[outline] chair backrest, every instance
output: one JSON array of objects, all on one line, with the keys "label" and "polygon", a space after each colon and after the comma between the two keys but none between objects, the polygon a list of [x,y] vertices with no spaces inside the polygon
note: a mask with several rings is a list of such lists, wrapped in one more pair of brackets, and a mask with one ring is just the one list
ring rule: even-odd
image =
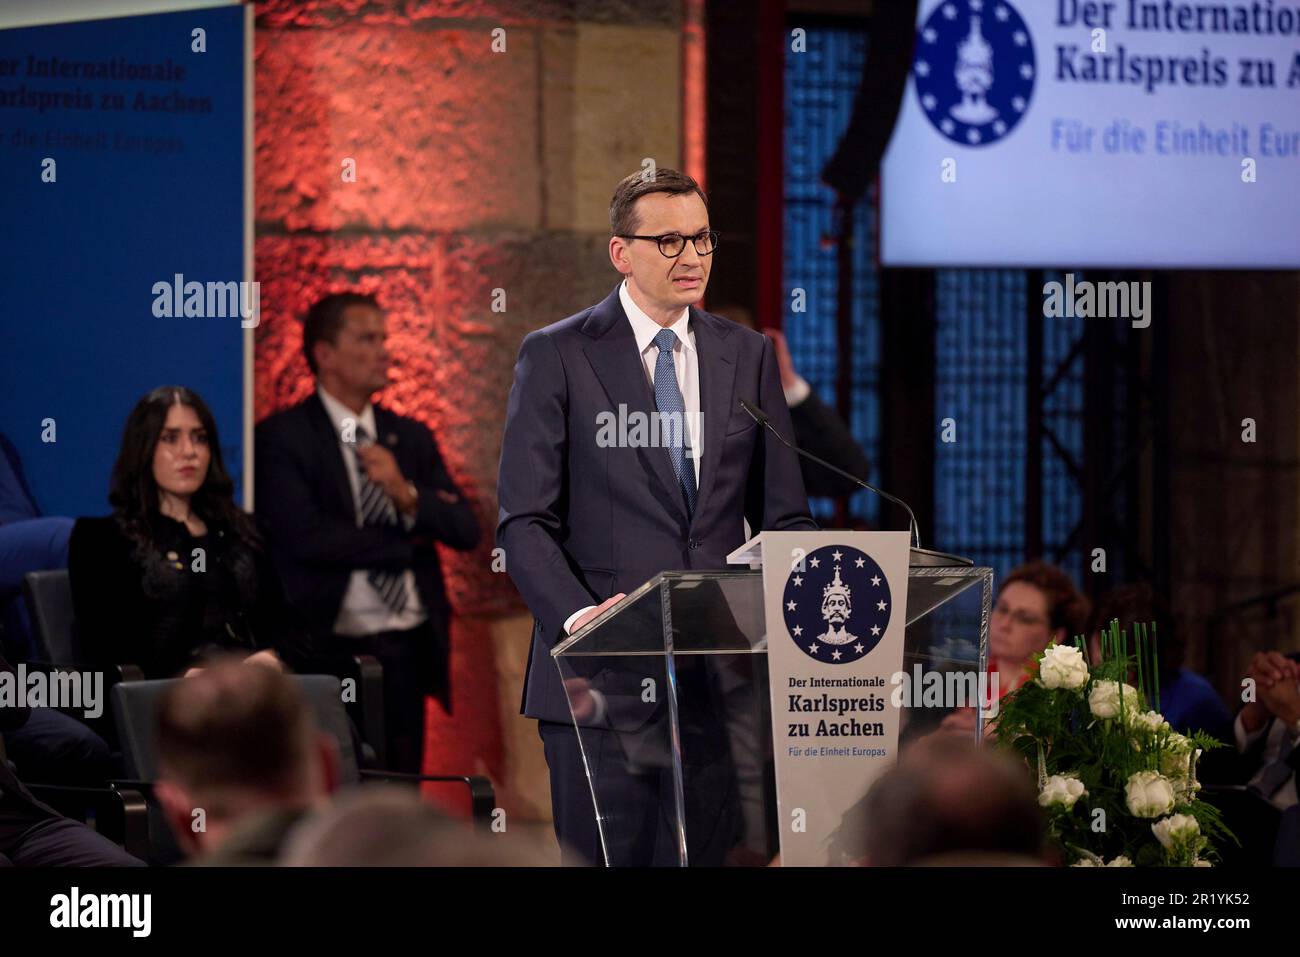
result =
[{"label": "chair backrest", "polygon": [[[156,741],[158,705],[163,693],[181,679],[121,682],[112,688],[113,709],[121,741],[124,768],[128,778],[151,782],[157,780],[159,772]],[[294,678],[311,707],[318,727],[335,738],[339,749],[341,779],[344,784],[354,784],[360,780],[358,757],[354,746],[351,726],[342,702],[341,681],[332,675],[301,675]]]},{"label": "chair backrest", "polygon": [[31,571],[24,576],[23,593],[32,623],[38,658],[56,666],[80,666],[85,662],[75,628],[69,573],[66,569]]}]

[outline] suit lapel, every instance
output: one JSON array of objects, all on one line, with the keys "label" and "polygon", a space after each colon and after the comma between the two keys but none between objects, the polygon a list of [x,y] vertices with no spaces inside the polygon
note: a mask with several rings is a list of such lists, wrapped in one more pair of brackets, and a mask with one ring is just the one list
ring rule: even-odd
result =
[{"label": "suit lapel", "polygon": [[692,306],[691,319],[699,365],[701,424],[704,436],[704,448],[695,515],[700,515],[705,508],[716,478],[723,449],[725,425],[730,416],[734,392],[736,340],[730,335],[730,326],[718,326],[718,321]]},{"label": "suit lapel", "polygon": [[[649,423],[656,410],[653,397],[631,325],[623,309],[616,286],[613,293],[595,307],[583,326],[583,332],[593,339],[584,346],[584,351],[610,402],[610,411],[619,418],[620,407],[626,408],[629,422],[633,413],[642,413]],[[673,469],[667,447],[661,445],[635,449],[637,456],[649,464],[651,470],[670,495],[684,523],[687,517],[683,492]]]},{"label": "suit lapel", "polygon": [[351,485],[343,458],[343,451],[340,446],[339,436],[318,394],[314,393],[307,401],[309,415],[314,427],[321,450],[326,479],[334,488],[335,493],[345,502],[354,522],[356,519],[356,505]]}]

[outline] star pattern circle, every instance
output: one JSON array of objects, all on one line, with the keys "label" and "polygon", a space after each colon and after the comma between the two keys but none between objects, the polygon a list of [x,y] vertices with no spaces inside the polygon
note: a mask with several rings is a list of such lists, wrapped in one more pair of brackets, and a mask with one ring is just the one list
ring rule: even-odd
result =
[{"label": "star pattern circle", "polygon": [[[808,656],[827,664],[846,664],[859,660],[873,650],[882,638],[890,621],[893,603],[888,583],[880,566],[868,555],[855,548],[840,545],[818,548],[807,555],[801,566],[797,565],[788,574],[782,600],[785,625],[792,640]],[[845,617],[832,629],[823,611],[830,595],[844,599]]]},{"label": "star pattern circle", "polygon": [[945,138],[969,147],[986,147],[1011,134],[1026,114],[1037,74],[1035,53],[1026,24],[1014,5],[1002,0],[950,0],[935,9],[921,27],[911,76],[925,116]]}]

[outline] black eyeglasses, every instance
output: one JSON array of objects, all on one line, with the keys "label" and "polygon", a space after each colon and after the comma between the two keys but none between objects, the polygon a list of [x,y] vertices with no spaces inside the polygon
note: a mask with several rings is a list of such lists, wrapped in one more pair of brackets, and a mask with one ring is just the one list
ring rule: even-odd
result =
[{"label": "black eyeglasses", "polygon": [[[668,258],[676,258],[684,251],[687,238],[677,233],[671,233],[656,236],[648,235],[624,235],[620,238],[648,240],[656,242],[662,255]],[[690,238],[698,255],[703,256],[712,254],[717,247],[719,235],[716,231],[706,230]]]}]

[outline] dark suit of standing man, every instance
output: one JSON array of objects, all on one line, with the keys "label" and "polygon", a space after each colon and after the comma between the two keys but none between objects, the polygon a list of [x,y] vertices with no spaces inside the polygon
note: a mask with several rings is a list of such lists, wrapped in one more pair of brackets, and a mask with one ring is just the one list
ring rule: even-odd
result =
[{"label": "dark suit of standing man", "polygon": [[302,402],[263,421],[256,429],[256,510],[268,534],[271,551],[288,596],[308,620],[316,649],[324,661],[363,653],[382,662],[389,765],[396,770],[419,773],[423,755],[424,695],[435,695],[450,712],[449,611],[435,541],[461,551],[475,547],[480,533],[471,508],[446,470],[433,435],[424,424],[370,403],[372,394],[386,387],[389,361],[384,317],[373,297],[346,293],[325,297],[310,309],[304,321],[304,352],[317,381],[317,392]]},{"label": "dark suit of standing man", "polygon": [[[549,653],[553,646],[637,586],[665,569],[725,569],[727,554],[745,541],[746,529],[813,529],[795,454],[767,437],[738,405],[741,397],[756,403],[787,436],[791,425],[770,340],[695,308],[705,291],[716,237],[710,230],[705,196],[691,177],[661,167],[649,182],[638,173],[621,181],[611,202],[610,260],[625,280],[602,302],[527,336],[520,349],[508,409],[500,468],[498,544],[505,549],[506,567],[536,619],[521,711],[538,720],[550,773],[555,826],[561,846],[592,862],[602,861],[601,842],[563,682]],[[610,447],[598,439],[598,419],[623,407],[629,416],[682,411],[686,428],[679,446]],[[619,796],[601,812],[634,819],[644,803],[647,819],[657,815],[655,788],[621,787],[616,779],[602,792]],[[664,835],[650,819],[633,846],[623,847],[619,862],[667,863]],[[600,761],[599,775],[626,776],[626,760]]]}]

